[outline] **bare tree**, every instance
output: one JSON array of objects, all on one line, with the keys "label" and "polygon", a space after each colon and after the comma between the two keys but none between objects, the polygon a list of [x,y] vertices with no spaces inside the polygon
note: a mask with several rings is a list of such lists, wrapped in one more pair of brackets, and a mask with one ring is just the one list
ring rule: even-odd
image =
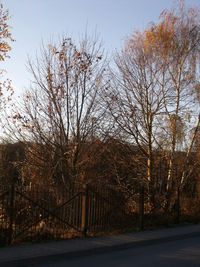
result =
[{"label": "bare tree", "polygon": [[[164,88],[164,92],[165,96],[164,100],[166,118],[163,129],[166,135],[167,140],[169,164],[167,183],[167,190],[169,190],[173,187],[175,182],[179,186],[185,183],[187,163],[191,154],[192,149],[194,142],[196,131],[193,131],[193,135],[191,139],[191,129],[198,128],[199,122],[199,109],[198,98],[194,88],[198,88],[199,80],[199,63],[200,41],[200,29],[199,10],[192,8],[186,8],[184,5],[184,1],[180,1],[177,8],[169,11],[164,11],[161,15],[159,24],[152,26],[147,36],[147,43],[151,41],[150,48],[156,52],[161,61],[165,66],[165,76],[168,82]],[[184,163],[182,173],[178,179],[173,171],[175,168],[176,163],[175,156],[178,151],[185,151]]]},{"label": "bare tree", "polygon": [[[148,185],[152,185],[154,195],[156,187],[161,191],[163,187],[168,193],[176,188],[181,186],[185,183],[190,172],[186,168],[190,158],[197,130],[192,132],[194,137],[190,138],[192,129],[198,129],[199,125],[199,111],[195,112],[199,106],[195,88],[199,88],[199,64],[200,30],[199,15],[198,10],[191,8],[188,9],[184,7],[184,3],[180,2],[177,9],[165,11],[161,14],[159,22],[148,27],[142,32],[135,32],[126,42],[124,48],[121,53],[116,56],[116,64],[117,70],[114,75],[114,82],[111,89],[106,91],[107,106],[114,120],[124,139],[137,145],[143,155],[146,159],[146,181]],[[165,174],[159,181],[155,176],[155,170],[156,165],[155,161],[158,156],[167,162],[167,180]],[[181,166],[177,166],[178,163],[176,159],[179,151],[183,152],[181,162]],[[177,178],[176,171],[179,167],[180,173]]]},{"label": "bare tree", "polygon": [[[4,61],[9,57],[9,53],[11,49],[11,47],[10,43],[14,41],[12,37],[10,27],[8,22],[10,18],[8,10],[4,9],[3,5],[1,3],[0,6],[0,62]],[[13,93],[13,90],[10,79],[5,79],[4,74],[5,76],[5,70],[1,68],[0,69],[0,106],[1,112],[5,107],[7,103],[8,105],[9,100],[10,100]],[[0,122],[1,120],[3,118],[0,118]]]},{"label": "bare tree", "polygon": [[165,66],[161,64],[159,59],[155,53],[150,53],[145,47],[145,35],[141,33],[135,33],[126,43],[122,52],[116,58],[117,71],[114,76],[115,81],[110,91],[106,92],[107,101],[108,107],[117,125],[125,139],[138,147],[141,153],[146,159],[146,176],[143,181],[144,182],[149,185],[154,183],[153,172],[153,163],[154,159],[153,154],[153,145],[156,144],[156,136],[158,119],[156,118],[164,111],[164,97],[163,92],[166,81],[165,78]]},{"label": "bare tree", "polygon": [[[35,64],[29,59],[29,67],[33,77],[32,88],[25,93],[23,104],[21,108],[14,116],[18,136],[25,141],[29,148],[32,146],[31,150],[34,151],[37,163],[45,165],[49,165],[48,177],[61,183],[66,184],[70,181],[75,181],[84,177],[81,164],[83,162],[84,152],[89,143],[96,134],[103,115],[100,108],[99,94],[106,84],[105,79],[106,64],[103,58],[103,52],[101,46],[96,38],[91,39],[86,36],[76,45],[71,38],[63,38],[59,44],[50,44],[46,49],[44,46],[41,52],[41,57],[37,57]],[[37,143],[37,149],[34,148]]]}]

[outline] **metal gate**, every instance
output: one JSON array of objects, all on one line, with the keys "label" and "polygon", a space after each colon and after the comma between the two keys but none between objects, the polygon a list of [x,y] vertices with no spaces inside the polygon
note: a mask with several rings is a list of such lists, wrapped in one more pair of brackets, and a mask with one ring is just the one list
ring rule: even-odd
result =
[{"label": "metal gate", "polygon": [[118,192],[104,186],[86,186],[88,187],[73,186],[67,189],[55,187],[42,188],[40,187],[26,187],[12,186],[8,188],[0,189],[0,245],[10,244],[31,241],[31,242],[44,240],[59,239],[64,239],[95,234],[118,229],[122,229],[134,224],[135,214],[127,214],[124,200]]},{"label": "metal gate", "polygon": [[82,231],[82,208],[83,192],[74,188],[70,190],[59,189],[54,187],[54,188],[43,189],[35,187],[16,187],[12,186],[6,190],[1,190],[0,199],[0,240],[1,244],[8,244],[27,241],[36,241],[46,239],[58,239],[69,238],[81,235]]}]

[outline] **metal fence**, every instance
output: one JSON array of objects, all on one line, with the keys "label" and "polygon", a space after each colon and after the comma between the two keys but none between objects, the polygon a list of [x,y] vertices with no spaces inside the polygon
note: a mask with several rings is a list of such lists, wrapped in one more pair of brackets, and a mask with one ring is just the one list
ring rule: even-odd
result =
[{"label": "metal fence", "polygon": [[63,239],[86,235],[95,235],[95,234],[122,228],[127,224],[127,215],[124,209],[124,204],[120,194],[115,191],[105,187],[86,187],[74,186],[68,189],[52,187],[45,188],[37,187],[20,187],[15,185],[5,188],[0,188],[0,245],[17,243],[27,241],[38,241],[46,239]]},{"label": "metal fence", "polygon": [[187,209],[184,203],[189,203],[189,200],[184,198],[181,194],[177,194],[176,204],[169,214],[162,207],[158,209],[151,209],[149,206],[149,197],[148,192],[142,187],[136,188],[134,196],[128,197],[114,188],[106,186],[86,186],[74,185],[68,188],[52,187],[45,188],[20,186],[13,185],[8,187],[0,188],[0,245],[12,244],[30,241],[32,242],[37,241],[55,239],[64,239],[89,235],[90,236],[111,232],[133,230],[156,227],[163,224],[178,223],[182,220],[187,220],[193,218],[199,219],[198,204],[198,199],[195,197],[189,199],[192,206],[196,205],[197,210],[192,212],[191,207]]}]

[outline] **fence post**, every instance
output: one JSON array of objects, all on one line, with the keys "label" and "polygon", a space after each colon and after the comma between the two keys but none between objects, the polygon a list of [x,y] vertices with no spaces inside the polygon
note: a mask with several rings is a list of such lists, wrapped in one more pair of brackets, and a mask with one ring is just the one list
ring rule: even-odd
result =
[{"label": "fence post", "polygon": [[12,242],[13,238],[13,231],[14,215],[14,207],[15,195],[15,191],[14,182],[11,186],[10,191],[10,195],[9,212],[9,221],[8,238],[8,244],[9,246]]},{"label": "fence post", "polygon": [[139,199],[139,227],[140,231],[144,230],[144,185],[142,185],[140,186]]},{"label": "fence post", "polygon": [[87,237],[88,225],[88,188],[86,184],[83,185],[82,200],[82,213],[81,211],[82,216],[81,221],[83,236],[86,237]]},{"label": "fence post", "polygon": [[177,192],[177,203],[176,207],[177,205],[176,210],[176,214],[177,212],[176,217],[177,215],[176,221],[178,225],[180,222],[180,189],[178,185]]}]

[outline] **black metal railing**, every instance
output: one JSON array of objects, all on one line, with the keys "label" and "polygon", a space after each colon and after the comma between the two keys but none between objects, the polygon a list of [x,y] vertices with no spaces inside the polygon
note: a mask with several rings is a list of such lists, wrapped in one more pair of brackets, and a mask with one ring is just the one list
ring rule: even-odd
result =
[{"label": "black metal railing", "polygon": [[150,206],[151,197],[148,190],[143,186],[138,186],[135,190],[134,194],[128,197],[114,187],[102,185],[75,185],[67,189],[59,187],[23,186],[13,185],[6,187],[0,187],[0,245],[4,245],[18,243],[28,241],[37,241],[55,239],[64,239],[87,235],[91,236],[101,234],[107,232],[142,230],[146,228],[155,228],[165,224],[178,223],[183,220],[199,220],[199,212],[186,207],[188,202],[195,203],[198,209],[198,199],[194,196],[189,199],[184,196],[179,190],[176,194],[174,204],[169,211],[166,211],[164,203],[162,206],[160,197],[158,205]]}]

